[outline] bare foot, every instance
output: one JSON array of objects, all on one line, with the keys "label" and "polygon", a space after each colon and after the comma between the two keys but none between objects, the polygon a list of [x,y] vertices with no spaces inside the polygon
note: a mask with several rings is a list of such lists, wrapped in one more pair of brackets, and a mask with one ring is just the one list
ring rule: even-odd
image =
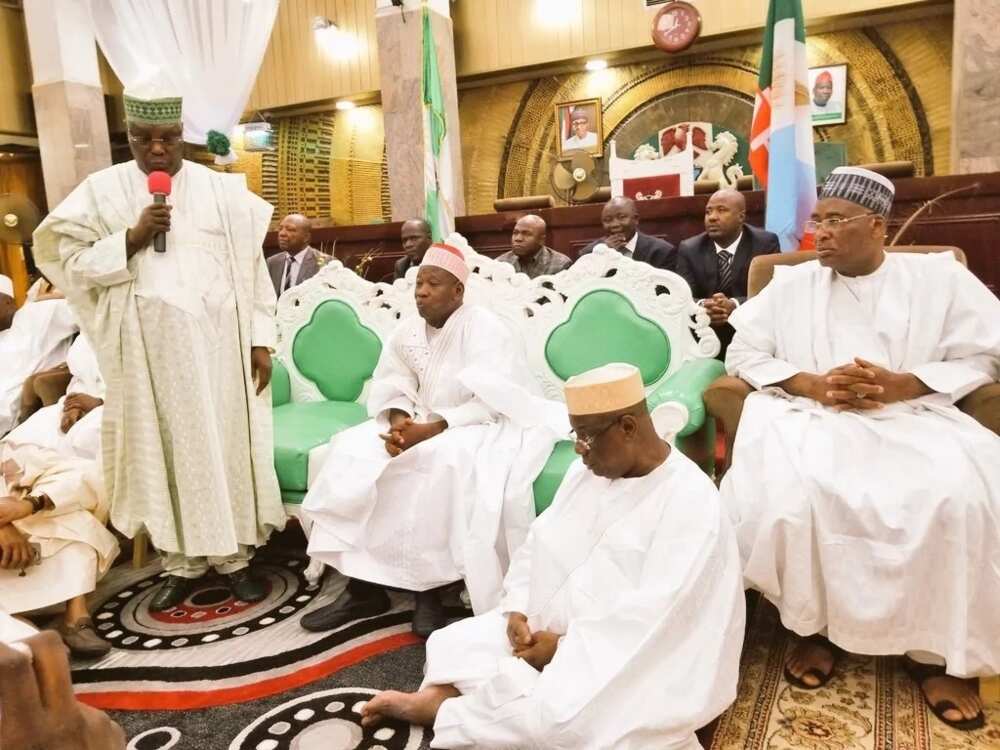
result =
[{"label": "bare foot", "polygon": [[959,708],[945,710],[942,715],[950,721],[958,721],[974,719],[982,711],[983,705],[978,694],[971,681],[949,676],[943,675],[928,678],[922,682],[920,686],[930,704],[935,705],[943,701],[949,701]]},{"label": "bare foot", "polygon": [[835,655],[829,646],[811,640],[801,639],[791,652],[786,663],[786,667],[791,674],[810,687],[818,687],[825,681],[818,678],[815,673],[810,671],[814,669],[825,675],[831,675],[835,664]]},{"label": "bare foot", "polygon": [[422,726],[432,726],[441,705],[446,699],[460,696],[459,690],[449,685],[431,686],[415,693],[408,693],[397,691],[383,691],[370,700],[362,709],[362,725],[366,727],[378,725],[388,719],[395,719]]}]

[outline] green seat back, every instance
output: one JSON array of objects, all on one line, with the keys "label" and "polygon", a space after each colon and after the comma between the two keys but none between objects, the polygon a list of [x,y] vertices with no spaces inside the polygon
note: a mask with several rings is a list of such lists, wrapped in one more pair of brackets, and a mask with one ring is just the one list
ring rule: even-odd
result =
[{"label": "green seat back", "polygon": [[314,383],[325,398],[332,401],[355,402],[360,396],[365,384],[371,377],[380,356],[382,345],[377,333],[362,324],[350,305],[339,300],[328,300],[317,306],[309,322],[296,333],[292,348],[292,356],[300,373]]},{"label": "green seat back", "polygon": [[291,400],[290,378],[287,369],[279,359],[272,357],[272,375],[271,380],[272,408],[287,403]]},{"label": "green seat back", "polygon": [[305,492],[307,485],[309,452],[314,448],[330,440],[332,436],[345,429],[367,420],[367,409],[355,402],[320,401],[310,402],[287,403],[273,409],[274,460],[280,488],[284,491]]},{"label": "green seat back", "polygon": [[668,371],[671,358],[670,342],[665,332],[657,323],[640,315],[632,304],[624,295],[612,290],[596,290],[585,295],[576,303],[568,319],[551,332],[545,346],[546,359],[553,372],[564,381],[570,377],[612,362],[631,363],[639,369],[647,386],[659,381]]},{"label": "green seat back", "polygon": [[575,445],[573,441],[566,440],[557,442],[545,465],[533,484],[533,492],[536,514],[539,515],[550,506],[564,477],[570,466],[578,457],[575,451]]}]

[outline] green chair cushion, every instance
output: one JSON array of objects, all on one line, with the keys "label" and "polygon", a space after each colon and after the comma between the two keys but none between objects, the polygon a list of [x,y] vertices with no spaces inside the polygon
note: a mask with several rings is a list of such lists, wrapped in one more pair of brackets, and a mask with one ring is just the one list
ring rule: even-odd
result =
[{"label": "green chair cushion", "polygon": [[640,315],[630,301],[619,292],[608,290],[596,290],[581,297],[574,307],[568,319],[551,332],[545,346],[546,359],[553,372],[563,380],[591,369],[613,362],[631,363],[639,369],[647,386],[657,382],[668,371],[671,358],[670,342],[664,330],[655,322]]},{"label": "green chair cushion", "polygon": [[281,493],[282,501],[287,504],[301,505],[304,499],[306,493],[304,491],[286,490],[282,490]]},{"label": "green chair cushion", "polygon": [[300,373],[314,383],[325,398],[331,401],[350,402],[359,399],[366,382],[370,379],[380,357],[382,345],[377,333],[362,324],[353,308],[341,300],[327,300],[316,307],[309,322],[297,332],[291,349],[294,362]]},{"label": "green chair cushion", "polygon": [[274,456],[276,473],[282,490],[303,492],[307,489],[309,451],[324,443],[340,431],[365,421],[368,417],[366,407],[355,402],[321,401],[288,403],[273,409],[274,433]]},{"label": "green chair cushion", "polygon": [[288,403],[291,399],[290,378],[287,369],[281,361],[277,357],[272,357],[272,370],[271,385],[272,407],[276,407]]},{"label": "green chair cushion", "polygon": [[533,484],[533,492],[536,514],[539,515],[550,506],[569,467],[578,457],[575,451],[575,444],[571,441],[565,440],[556,443],[545,465]]}]

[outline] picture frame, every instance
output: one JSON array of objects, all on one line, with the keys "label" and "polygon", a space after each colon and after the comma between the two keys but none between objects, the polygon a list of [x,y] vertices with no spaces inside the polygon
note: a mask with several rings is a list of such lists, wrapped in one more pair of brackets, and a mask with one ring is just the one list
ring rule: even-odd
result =
[{"label": "picture frame", "polygon": [[603,156],[603,144],[604,136],[602,102],[601,98],[592,98],[559,103],[554,106],[554,113],[556,129],[556,150],[559,158],[568,158],[572,151],[581,149],[595,157]]},{"label": "picture frame", "polygon": [[808,75],[809,95],[813,127],[841,124],[846,122],[846,96],[848,79],[846,63],[809,68]]}]

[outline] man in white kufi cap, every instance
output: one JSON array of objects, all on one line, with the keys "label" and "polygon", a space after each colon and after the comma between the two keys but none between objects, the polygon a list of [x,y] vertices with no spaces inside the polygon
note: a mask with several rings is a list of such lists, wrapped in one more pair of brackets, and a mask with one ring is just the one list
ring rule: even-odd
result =
[{"label": "man in white kufi cap", "polygon": [[746,401],[736,439],[733,463],[722,484],[723,498],[735,519],[747,583],[777,605],[784,625],[802,637],[786,662],[786,679],[803,689],[817,689],[834,677],[840,649],[863,654],[903,654],[931,709],[944,721],[962,730],[982,726],[983,716],[974,683],[961,679],[1000,672],[1000,438],[955,407],[956,401],[1000,376],[1000,301],[950,253],[885,253],[884,243],[894,190],[890,180],[862,168],[836,168],[824,184],[811,223],[816,236],[817,260],[778,269],[772,282],[730,318],[736,332],[726,359],[727,370],[757,389]]},{"label": "man in white kufi cap", "polygon": [[[446,622],[438,589],[464,578],[475,611],[486,611],[496,605],[508,559],[524,539],[534,514],[532,484],[566,426],[564,410],[530,393],[534,386],[518,340],[497,316],[480,306],[462,304],[470,268],[460,249],[437,243],[426,250],[417,275],[414,297],[419,315],[403,320],[383,348],[366,403],[372,420],[334,436],[325,463],[304,499],[303,513],[311,523],[309,553],[351,578],[345,591],[334,603],[303,616],[303,627],[316,631],[332,629],[359,618],[378,615],[391,607],[382,585],[417,592],[413,631],[424,637]],[[550,428],[543,423],[553,413],[558,424]]]},{"label": "man in white kufi cap", "polygon": [[433,748],[594,748],[695,750],[700,747],[694,732],[720,714],[735,697],[745,617],[743,592],[736,539],[714,485],[697,466],[658,437],[649,416],[639,369],[627,364],[611,364],[568,379],[564,389],[580,460],[571,466],[552,505],[533,523],[528,539],[512,560],[499,605],[488,613],[454,623],[429,638],[424,684],[418,693],[383,692],[361,711],[366,726],[393,718],[434,727]]},{"label": "man in white kufi cap", "polygon": [[[35,232],[34,247],[38,267],[64,292],[96,352],[107,390],[103,420],[104,476],[114,526],[129,538],[144,530],[161,555],[167,575],[149,603],[153,611],[167,611],[186,600],[210,568],[225,576],[235,598],[249,603],[264,599],[268,589],[250,573],[251,556],[286,521],[274,468],[270,395],[271,353],[276,343],[275,294],[261,249],[273,208],[248,190],[244,175],[218,173],[184,158],[182,100],[161,71],[155,70],[125,90],[124,103],[129,143],[134,159],[91,174],[45,219]],[[164,237],[164,252],[155,252],[156,237]],[[158,203],[152,194],[170,195]]]}]

